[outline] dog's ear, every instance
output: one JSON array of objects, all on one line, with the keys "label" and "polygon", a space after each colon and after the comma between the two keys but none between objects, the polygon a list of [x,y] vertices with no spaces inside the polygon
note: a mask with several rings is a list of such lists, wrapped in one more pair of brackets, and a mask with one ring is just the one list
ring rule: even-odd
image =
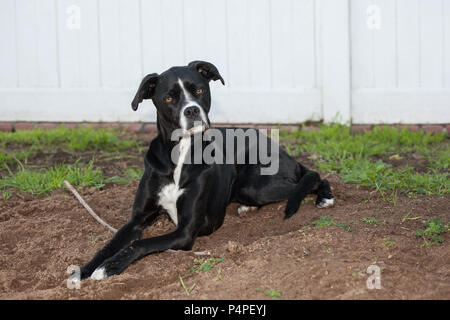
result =
[{"label": "dog's ear", "polygon": [[224,86],[225,84],[224,79],[223,79],[218,70],[214,65],[208,62],[202,61],[193,61],[188,64],[188,67],[190,67],[194,68],[200,73],[207,79],[210,81],[211,80],[215,80],[213,81],[220,80]]},{"label": "dog's ear", "polygon": [[159,75],[155,73],[148,75],[144,77],[141,83],[131,104],[133,110],[136,111],[138,107],[139,103],[140,103],[145,99],[150,99],[152,96],[155,90],[159,77]]}]

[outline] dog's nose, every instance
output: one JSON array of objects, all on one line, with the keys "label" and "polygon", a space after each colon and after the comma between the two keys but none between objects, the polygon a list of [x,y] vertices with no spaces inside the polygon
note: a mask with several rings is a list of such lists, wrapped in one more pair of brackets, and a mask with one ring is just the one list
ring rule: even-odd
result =
[{"label": "dog's nose", "polygon": [[196,118],[200,113],[200,109],[196,106],[189,106],[191,107],[187,107],[184,111],[184,115],[188,118]]}]

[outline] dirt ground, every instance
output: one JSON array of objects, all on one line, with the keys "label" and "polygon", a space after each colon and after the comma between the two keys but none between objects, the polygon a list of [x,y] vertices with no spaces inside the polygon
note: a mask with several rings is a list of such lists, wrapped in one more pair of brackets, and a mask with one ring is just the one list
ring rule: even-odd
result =
[{"label": "dirt ground", "polygon": [[[111,238],[112,233],[96,222],[69,192],[62,190],[45,197],[28,196],[21,198],[15,195],[7,200],[0,200],[0,299],[272,299],[268,289],[276,290],[282,299],[450,299],[450,233],[443,234],[444,243],[439,246],[422,247],[423,240],[415,236],[415,231],[423,228],[423,222],[438,217],[445,222],[449,221],[450,196],[419,196],[415,198],[399,195],[396,205],[385,201],[373,190],[342,183],[337,175],[328,175],[336,199],[334,208],[317,209],[312,201],[307,201],[291,219],[283,220],[284,203],[273,204],[238,216],[236,203],[229,206],[224,225],[211,236],[198,238],[192,251],[165,252],[148,256],[130,266],[123,274],[99,281],[89,279],[82,282],[80,289],[68,289],[66,269],[71,265],[83,265]],[[103,189],[88,188],[81,190],[82,196],[100,216],[117,229],[128,219],[137,185],[136,181],[126,185],[107,184]],[[204,259],[224,257],[224,261],[216,264],[211,271],[189,273],[196,259]],[[370,276],[365,270],[373,264],[381,268],[381,289],[368,289],[366,282]],[[164,233],[173,228],[172,224],[164,217],[146,231],[144,237]],[[337,226],[313,227],[312,222],[329,215],[336,223],[345,223],[351,230]],[[377,224],[362,222],[368,217],[377,218]],[[192,289],[188,295],[181,285],[180,276],[188,290]],[[198,256],[194,252],[207,252],[211,256]]]}]

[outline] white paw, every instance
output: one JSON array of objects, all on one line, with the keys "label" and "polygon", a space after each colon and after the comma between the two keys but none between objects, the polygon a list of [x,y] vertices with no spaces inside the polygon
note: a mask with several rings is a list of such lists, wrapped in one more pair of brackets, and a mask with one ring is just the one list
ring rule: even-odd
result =
[{"label": "white paw", "polygon": [[252,206],[248,206],[240,205],[237,210],[238,214],[241,214],[249,211],[253,211],[257,209],[259,207]]},{"label": "white paw", "polygon": [[321,200],[321,202],[316,205],[319,208],[324,208],[329,207],[334,205],[334,198],[329,199],[325,198]]},{"label": "white paw", "polygon": [[105,268],[103,267],[101,268],[99,268],[94,271],[91,276],[91,279],[97,280],[101,280],[106,278],[107,276],[105,272]]}]

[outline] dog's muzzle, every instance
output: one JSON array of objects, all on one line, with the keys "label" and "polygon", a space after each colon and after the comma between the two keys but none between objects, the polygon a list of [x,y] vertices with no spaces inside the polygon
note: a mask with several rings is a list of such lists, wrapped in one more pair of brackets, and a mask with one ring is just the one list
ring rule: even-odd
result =
[{"label": "dog's muzzle", "polygon": [[210,125],[209,121],[205,113],[201,107],[193,105],[194,106],[188,106],[183,109],[182,114],[182,122],[181,120],[182,127],[189,135],[205,131],[209,129]]}]

